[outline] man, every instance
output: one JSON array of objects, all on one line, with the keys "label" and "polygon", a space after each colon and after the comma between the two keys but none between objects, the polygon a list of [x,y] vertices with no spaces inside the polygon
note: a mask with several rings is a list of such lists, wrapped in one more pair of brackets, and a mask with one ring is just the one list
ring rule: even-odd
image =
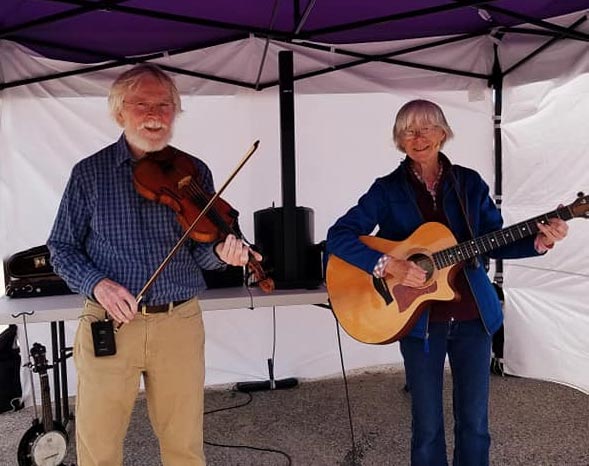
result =
[{"label": "man", "polygon": [[[226,264],[245,265],[250,249],[232,235],[218,243],[197,243],[190,240],[181,247],[147,292],[138,306],[135,298],[183,233],[172,209],[141,197],[133,187],[133,164],[149,153],[165,149],[171,138],[174,119],[181,110],[179,93],[170,77],[153,64],[141,64],[125,72],[113,83],[108,100],[111,114],[124,131],[118,141],[76,164],[69,180],[48,242],[53,266],[73,290],[88,296],[74,343],[74,359],[78,373],[78,387],[76,405],[76,435],[79,466],[122,466],[122,446],[139,386],[139,378],[143,375],[150,419],[159,441],[163,465],[204,465],[203,438],[204,349],[204,331],[200,307],[195,296],[206,287],[201,270],[221,268]],[[116,355],[95,357],[91,324],[106,318],[112,319],[116,325],[123,324],[116,336]],[[201,188],[208,193],[214,192],[212,176],[204,162],[194,158]]]}]

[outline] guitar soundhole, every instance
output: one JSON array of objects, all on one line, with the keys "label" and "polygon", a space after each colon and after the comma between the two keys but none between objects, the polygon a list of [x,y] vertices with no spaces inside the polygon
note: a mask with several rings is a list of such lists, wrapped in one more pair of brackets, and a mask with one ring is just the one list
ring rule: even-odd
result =
[{"label": "guitar soundhole", "polygon": [[427,275],[426,282],[430,280],[433,275],[434,271],[434,266],[433,261],[430,257],[426,255],[421,253],[416,253],[418,254],[411,255],[408,259],[426,271]]}]

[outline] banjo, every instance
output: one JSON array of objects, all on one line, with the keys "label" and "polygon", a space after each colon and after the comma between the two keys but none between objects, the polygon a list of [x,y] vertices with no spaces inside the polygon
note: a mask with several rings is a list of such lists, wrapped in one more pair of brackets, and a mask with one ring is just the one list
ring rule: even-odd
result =
[{"label": "banjo", "polygon": [[67,450],[67,434],[63,426],[53,419],[50,397],[50,390],[47,371],[48,367],[46,356],[46,348],[38,343],[34,343],[30,353],[33,359],[33,371],[38,373],[40,378],[42,409],[42,422],[37,418],[33,420],[33,424],[22,437],[18,447],[18,466],[61,466]]}]

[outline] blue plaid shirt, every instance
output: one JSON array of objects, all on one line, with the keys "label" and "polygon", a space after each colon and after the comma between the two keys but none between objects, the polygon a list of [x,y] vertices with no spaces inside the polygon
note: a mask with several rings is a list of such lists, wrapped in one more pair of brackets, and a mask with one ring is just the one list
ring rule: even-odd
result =
[{"label": "blue plaid shirt", "polygon": [[[104,278],[108,278],[124,286],[136,296],[184,232],[171,208],[144,198],[135,191],[132,180],[132,156],[125,139],[122,135],[118,141],[76,164],[73,169],[67,185],[47,244],[51,253],[51,261],[55,270],[67,283],[72,290],[92,297],[95,285]],[[206,288],[201,269],[217,269],[225,265],[213,252],[213,243],[198,243],[189,239],[184,243],[147,292],[142,302],[148,305],[156,305],[191,298]],[[204,191],[211,193],[215,192],[211,172],[202,160],[194,158],[198,172],[202,178],[199,182]]]}]

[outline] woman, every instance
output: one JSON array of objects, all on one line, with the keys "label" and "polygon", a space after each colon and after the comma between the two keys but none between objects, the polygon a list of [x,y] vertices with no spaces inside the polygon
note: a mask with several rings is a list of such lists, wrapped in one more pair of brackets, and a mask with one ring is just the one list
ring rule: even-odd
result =
[{"label": "woman", "polygon": [[[327,241],[327,251],[379,278],[390,275],[403,285],[415,288],[425,284],[426,272],[413,262],[392,257],[369,248],[357,238],[361,235],[368,235],[378,226],[377,236],[394,241],[403,241],[425,222],[438,222],[448,226],[459,243],[503,228],[501,215],[489,196],[489,188],[477,172],[451,163],[441,150],[453,133],[440,107],[431,101],[415,100],[404,105],[397,114],[393,130],[395,145],[407,156],[397,169],[376,181],[354,206],[329,229]],[[448,354],[453,380],[453,401],[455,428],[454,465],[488,465],[490,438],[488,424],[489,371],[491,338],[502,322],[502,312],[495,292],[480,261],[472,261],[465,264],[453,281],[459,300],[430,303],[408,334],[400,342],[412,403],[411,465],[447,465],[442,394],[445,358]],[[495,258],[519,258],[543,254],[567,234],[567,224],[559,218],[545,225],[538,224],[539,233],[496,250],[491,256]]]}]

